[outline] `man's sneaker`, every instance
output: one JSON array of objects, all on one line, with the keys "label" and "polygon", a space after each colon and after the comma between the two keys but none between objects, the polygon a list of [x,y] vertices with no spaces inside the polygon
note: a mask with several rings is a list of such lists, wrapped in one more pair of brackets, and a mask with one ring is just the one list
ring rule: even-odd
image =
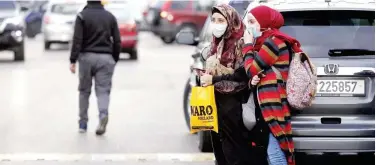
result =
[{"label": "man's sneaker", "polygon": [[81,133],[85,133],[87,130],[87,123],[79,123],[79,132]]},{"label": "man's sneaker", "polygon": [[100,121],[99,125],[96,131],[96,135],[102,135],[106,132],[106,128],[108,121],[108,116],[104,116],[106,117],[102,117]]}]

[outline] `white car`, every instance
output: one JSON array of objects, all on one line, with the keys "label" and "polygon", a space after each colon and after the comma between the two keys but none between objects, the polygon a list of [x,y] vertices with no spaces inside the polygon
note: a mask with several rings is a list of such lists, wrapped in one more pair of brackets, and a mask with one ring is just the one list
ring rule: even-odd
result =
[{"label": "white car", "polygon": [[[253,8],[260,5],[265,5],[280,11],[284,18],[285,25],[279,30],[299,40],[305,53],[309,55],[313,64],[317,67],[318,79],[317,93],[313,106],[303,111],[292,111],[292,126],[295,149],[298,153],[313,154],[329,154],[343,155],[350,154],[367,155],[360,158],[374,158],[375,146],[375,28],[375,14],[374,1],[368,0],[256,0],[249,4],[246,13]],[[200,42],[197,46],[191,67],[191,77],[187,82],[184,95],[184,111],[188,127],[190,118],[189,98],[192,86],[198,85],[197,73],[192,68],[203,68],[204,62],[200,55],[203,49],[210,44],[212,36],[209,19],[200,36]],[[212,150],[210,132],[199,132],[199,150],[206,152]],[[242,21],[247,24],[245,13]]]},{"label": "white car", "polygon": [[50,49],[51,44],[56,43],[67,43],[71,42],[73,35],[73,30],[74,32],[73,26],[76,18],[77,12],[87,1],[80,1],[70,0],[72,1],[53,0],[48,3],[46,12],[44,16],[42,25],[44,37],[44,46],[45,50]]}]

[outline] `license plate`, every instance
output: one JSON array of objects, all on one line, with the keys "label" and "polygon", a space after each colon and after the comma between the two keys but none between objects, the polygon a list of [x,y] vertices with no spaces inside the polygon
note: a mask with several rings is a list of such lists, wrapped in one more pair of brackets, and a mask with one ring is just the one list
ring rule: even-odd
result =
[{"label": "license plate", "polygon": [[335,96],[342,97],[360,97],[365,96],[365,80],[318,80],[317,82],[318,84],[317,89],[316,96],[320,96],[324,97],[326,96],[331,97]]},{"label": "license plate", "polygon": [[130,41],[137,40],[137,37],[121,37],[121,40],[124,41]]}]

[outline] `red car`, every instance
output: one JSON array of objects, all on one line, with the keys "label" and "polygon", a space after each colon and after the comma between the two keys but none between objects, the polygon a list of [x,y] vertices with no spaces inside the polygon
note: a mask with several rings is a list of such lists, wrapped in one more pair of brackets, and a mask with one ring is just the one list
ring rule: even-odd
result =
[{"label": "red car", "polygon": [[113,14],[117,19],[120,33],[121,37],[121,42],[122,52],[128,53],[130,55],[130,59],[135,60],[139,59],[138,58],[138,52],[137,48],[138,40],[138,29],[135,18],[131,16],[135,15],[134,14],[130,12],[134,10],[130,9],[130,8],[129,4],[123,3],[110,3],[105,5],[106,10],[107,10]]},{"label": "red car", "polygon": [[198,36],[212,7],[216,1],[214,0],[157,0],[154,5],[150,7],[146,17],[147,23],[149,24],[151,31],[160,36],[161,39],[166,43],[172,43],[175,39],[176,34],[182,30],[187,31],[191,31],[197,36]]}]

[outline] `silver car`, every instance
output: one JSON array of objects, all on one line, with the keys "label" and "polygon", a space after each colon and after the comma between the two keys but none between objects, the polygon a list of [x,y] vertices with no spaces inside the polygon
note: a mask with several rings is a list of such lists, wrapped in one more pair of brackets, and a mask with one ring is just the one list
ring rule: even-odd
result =
[{"label": "silver car", "polygon": [[79,1],[71,1],[68,3],[64,1],[50,1],[47,7],[46,13],[45,13],[42,26],[44,28],[42,29],[44,36],[44,46],[45,50],[50,49],[51,44],[56,43],[68,43],[72,40],[73,34],[73,27],[76,16],[79,9],[83,6],[83,2]]},{"label": "silver car", "polygon": [[[374,1],[333,1],[317,1],[297,2],[286,0],[274,0],[269,2],[265,0],[258,0],[251,3],[247,11],[260,4],[267,5],[280,11],[284,17],[286,23],[280,30],[300,41],[303,49],[311,58],[312,62],[316,65],[318,73],[318,83],[317,94],[313,106],[306,110],[293,112],[292,121],[293,135],[296,151],[307,154],[348,154],[373,155],[375,151],[375,40],[375,16]],[[187,121],[189,121],[189,100],[190,87],[196,85],[196,76],[194,71],[186,86],[185,101],[185,112]],[[211,36],[210,31],[206,31],[207,35],[203,35],[193,60],[192,67],[202,67],[201,60],[197,54],[208,41],[205,36]],[[199,146],[202,151],[209,151],[210,146],[210,135],[206,132],[199,133],[200,141]]]}]

